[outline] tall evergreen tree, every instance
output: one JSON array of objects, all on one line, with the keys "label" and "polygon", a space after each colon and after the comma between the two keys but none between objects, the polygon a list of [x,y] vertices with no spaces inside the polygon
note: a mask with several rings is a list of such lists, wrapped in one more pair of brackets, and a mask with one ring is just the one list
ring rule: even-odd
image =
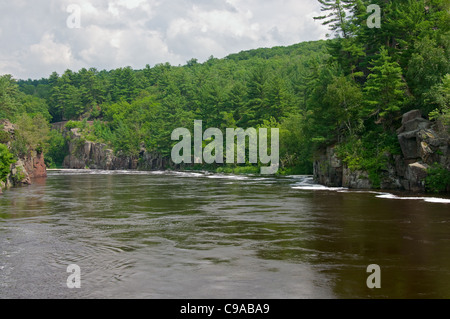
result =
[{"label": "tall evergreen tree", "polygon": [[389,126],[402,108],[405,102],[405,84],[402,75],[402,70],[398,63],[392,60],[388,53],[387,49],[383,47],[378,58],[373,64],[373,66],[369,68],[371,72],[369,76],[364,89],[366,94],[366,114],[370,117],[376,117],[377,122],[384,122],[385,126]]}]

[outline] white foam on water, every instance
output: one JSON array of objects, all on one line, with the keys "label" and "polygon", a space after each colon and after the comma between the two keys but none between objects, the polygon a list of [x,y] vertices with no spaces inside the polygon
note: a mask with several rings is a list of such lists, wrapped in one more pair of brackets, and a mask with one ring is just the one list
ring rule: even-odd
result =
[{"label": "white foam on water", "polygon": [[421,200],[426,202],[435,203],[439,203],[450,204],[450,199],[431,197],[403,197],[397,196],[393,194],[387,193],[380,193],[382,194],[375,196],[378,198],[388,199],[401,200]]},{"label": "white foam on water", "polygon": [[192,172],[178,171],[172,171],[169,173],[176,175],[190,177],[202,177],[206,175],[203,173]]},{"label": "white foam on water", "polygon": [[148,171],[126,170],[108,170],[86,169],[47,169],[48,175],[59,175],[57,174],[66,175],[145,175],[158,174],[156,175],[167,173],[160,171]]},{"label": "white foam on water", "polygon": [[320,185],[312,185],[308,186],[304,185],[306,186],[293,186],[292,189],[305,190],[311,190],[315,191],[319,190],[330,191],[342,191],[347,190],[346,188],[332,187],[328,187]]},{"label": "white foam on water", "polygon": [[208,175],[205,177],[212,179],[223,179],[240,180],[246,180],[250,178],[246,176],[228,175],[214,174],[212,175]]},{"label": "white foam on water", "polygon": [[348,189],[341,187],[328,187],[323,185],[317,184],[314,183],[314,181],[313,177],[307,176],[288,176],[289,178],[298,179],[300,180],[296,183],[292,185],[292,189],[304,190],[321,191],[343,191]]},{"label": "white foam on water", "polygon": [[433,197],[418,197],[398,196],[390,193],[373,191],[365,190],[351,190],[346,188],[338,187],[327,187],[323,185],[318,184],[314,184],[313,178],[309,176],[289,176],[289,178],[298,179],[300,180],[292,185],[292,189],[304,190],[319,191],[349,192],[368,193],[375,194],[377,198],[385,199],[402,200],[418,200],[427,202],[431,203],[435,203],[450,204],[450,199]]}]

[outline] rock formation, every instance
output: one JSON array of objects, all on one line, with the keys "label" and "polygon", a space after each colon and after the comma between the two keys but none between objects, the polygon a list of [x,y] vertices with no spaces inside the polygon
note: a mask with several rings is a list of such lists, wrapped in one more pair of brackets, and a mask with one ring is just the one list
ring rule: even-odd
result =
[{"label": "rock formation", "polygon": [[[436,162],[450,171],[450,136],[446,128],[438,123],[433,123],[423,118],[419,110],[413,110],[403,115],[402,125],[397,132],[402,154],[398,155],[385,154],[389,159],[386,169],[381,174],[381,188],[403,190],[418,192],[424,192],[428,168]],[[314,177],[317,182],[332,187],[344,187],[358,189],[369,189],[373,186],[366,171],[352,171],[335,155],[335,146],[331,146],[318,155],[314,165]]]},{"label": "rock formation", "polygon": [[[44,155],[33,150],[30,150],[26,156],[18,158],[16,162],[10,165],[11,172],[7,177],[5,182],[0,181],[0,194],[4,188],[5,189],[15,186],[31,184],[34,178],[42,178],[47,177],[47,172],[44,160]],[[16,126],[7,120],[0,120],[0,126],[2,130],[8,133],[10,138],[6,145],[10,148],[15,135]]]},{"label": "rock formation", "polygon": [[138,156],[129,156],[118,153],[117,154],[105,144],[86,141],[82,136],[78,129],[74,128],[65,134],[70,134],[69,147],[69,153],[64,160],[63,167],[71,169],[83,169],[87,168],[91,169],[114,170],[159,170],[171,167],[171,161],[157,153],[152,152],[148,152],[143,148]]}]

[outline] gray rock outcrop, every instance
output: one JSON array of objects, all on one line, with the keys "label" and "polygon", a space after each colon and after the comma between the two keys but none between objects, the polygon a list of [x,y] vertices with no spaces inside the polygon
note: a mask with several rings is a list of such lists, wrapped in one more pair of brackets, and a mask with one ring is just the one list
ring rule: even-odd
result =
[{"label": "gray rock outcrop", "polygon": [[84,140],[78,129],[74,128],[67,133],[71,136],[69,143],[69,153],[64,160],[63,167],[71,169],[83,169],[87,168],[91,169],[112,170],[161,170],[171,167],[171,162],[166,158],[155,152],[148,152],[144,149],[136,156],[131,156],[125,155],[120,152],[116,153],[105,144],[88,141]]},{"label": "gray rock outcrop", "polygon": [[[433,123],[423,118],[421,112],[415,109],[403,115],[402,125],[397,132],[402,155],[396,155],[386,154],[387,160],[386,168],[380,175],[380,188],[385,189],[393,189],[420,192],[425,192],[425,179],[431,166],[436,163],[450,171],[450,136],[446,128],[438,123]],[[345,187],[359,189],[369,189],[373,187],[367,172],[350,170],[346,165],[337,159],[334,146],[330,146],[319,154],[314,164],[314,177],[317,182],[332,187]]]}]

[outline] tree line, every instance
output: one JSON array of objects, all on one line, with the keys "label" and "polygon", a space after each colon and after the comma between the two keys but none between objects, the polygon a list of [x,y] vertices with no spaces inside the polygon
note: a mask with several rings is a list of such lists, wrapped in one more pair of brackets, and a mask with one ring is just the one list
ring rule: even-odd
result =
[{"label": "tree line", "polygon": [[[0,77],[0,118],[9,118],[23,129],[32,122],[39,127],[45,123],[71,121],[69,125],[80,128],[89,140],[105,142],[117,152],[136,157],[143,148],[168,156],[174,143],[169,139],[174,128],[184,127],[192,129],[194,120],[202,120],[205,127],[230,128],[275,127],[280,129],[280,159],[283,173],[311,174],[315,151],[330,145],[338,145],[339,155],[351,168],[368,170],[375,184],[378,174],[384,168],[385,152],[393,154],[400,151],[395,131],[398,127],[403,113],[412,109],[420,109],[426,117],[450,125],[450,29],[449,2],[444,0],[318,0],[324,13],[315,20],[330,27],[330,39],[301,43],[286,47],[263,48],[232,54],[222,59],[211,57],[203,64],[192,58],[183,65],[175,66],[163,63],[137,70],[127,67],[112,70],[82,69],[78,71],[67,70],[62,74],[52,73],[49,77],[38,80],[14,80],[8,74]],[[39,132],[44,135],[31,142],[45,151],[50,165],[60,164],[66,151],[64,139],[55,132]],[[381,28],[369,28],[367,22],[371,14],[366,8],[374,3],[380,7]],[[86,125],[87,120],[93,121],[93,125]]]}]

